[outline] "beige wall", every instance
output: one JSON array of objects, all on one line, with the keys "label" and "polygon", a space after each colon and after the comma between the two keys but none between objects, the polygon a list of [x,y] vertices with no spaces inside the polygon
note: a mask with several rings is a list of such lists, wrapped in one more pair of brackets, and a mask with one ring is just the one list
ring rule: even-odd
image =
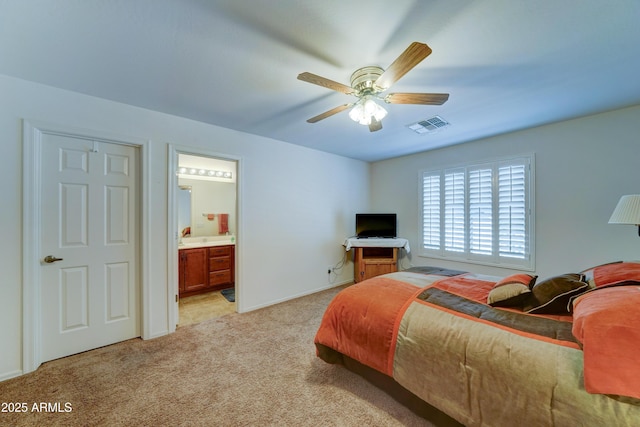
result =
[{"label": "beige wall", "polygon": [[351,230],[354,212],[367,208],[369,200],[367,163],[181,118],[49,87],[0,75],[0,144],[2,151],[0,162],[1,198],[4,206],[0,210],[0,232],[4,244],[0,248],[0,364],[0,380],[22,374],[22,130],[22,119],[149,140],[149,198],[148,276],[149,290],[145,329],[149,338],[166,334],[170,330],[168,315],[170,282],[167,271],[168,265],[178,260],[168,255],[169,239],[167,218],[168,144],[225,154],[240,159],[242,174],[239,178],[242,210],[239,220],[241,231],[238,241],[240,301],[243,310],[250,310],[321,290],[351,279],[353,272],[347,268],[331,282],[327,276],[327,266],[339,262],[344,253],[341,243]]},{"label": "beige wall", "polygon": [[640,259],[640,239],[634,226],[608,225],[608,220],[620,196],[626,194],[640,194],[640,106],[629,108],[558,123],[441,149],[375,163],[371,167],[372,207],[378,211],[394,211],[398,213],[400,235],[410,240],[412,251],[411,259],[403,261],[406,265],[444,265],[449,267],[500,275],[510,274],[508,270],[470,264],[447,262],[418,256],[420,249],[420,217],[418,174],[421,169],[439,167],[527,153],[535,153],[535,205],[536,273],[543,277],[580,270],[591,265],[621,259]]}]

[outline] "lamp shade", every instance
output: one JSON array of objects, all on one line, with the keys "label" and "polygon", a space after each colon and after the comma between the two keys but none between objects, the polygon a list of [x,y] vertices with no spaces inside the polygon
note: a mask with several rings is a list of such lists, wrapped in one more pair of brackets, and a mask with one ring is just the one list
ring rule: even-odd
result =
[{"label": "lamp shade", "polygon": [[609,220],[608,224],[627,224],[640,225],[640,195],[623,195],[620,199]]}]

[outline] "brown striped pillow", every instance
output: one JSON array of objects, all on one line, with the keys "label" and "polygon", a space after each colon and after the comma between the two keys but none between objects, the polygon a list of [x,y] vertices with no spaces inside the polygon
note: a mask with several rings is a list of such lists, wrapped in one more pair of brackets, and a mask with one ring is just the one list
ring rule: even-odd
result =
[{"label": "brown striped pillow", "polygon": [[573,273],[552,277],[536,284],[524,305],[524,311],[528,313],[537,314],[568,314],[569,310],[567,309],[568,303],[571,297],[587,291],[589,286],[583,274]]}]

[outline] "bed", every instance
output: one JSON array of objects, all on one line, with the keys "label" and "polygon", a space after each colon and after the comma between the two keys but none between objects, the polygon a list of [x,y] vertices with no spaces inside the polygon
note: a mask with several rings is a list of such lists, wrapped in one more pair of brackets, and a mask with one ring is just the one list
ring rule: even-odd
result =
[{"label": "bed", "polygon": [[345,288],[329,303],[315,338],[316,353],[325,362],[343,365],[363,376],[436,425],[495,426],[531,425],[550,426],[640,426],[640,323],[640,262],[614,262],[541,280],[537,276],[521,273],[502,278],[433,267],[421,267],[375,277]]}]

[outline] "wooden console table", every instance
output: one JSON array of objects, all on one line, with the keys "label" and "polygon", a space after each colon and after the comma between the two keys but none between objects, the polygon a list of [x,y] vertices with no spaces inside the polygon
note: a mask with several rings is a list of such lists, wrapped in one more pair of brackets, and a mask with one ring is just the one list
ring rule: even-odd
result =
[{"label": "wooden console table", "polygon": [[404,248],[409,253],[409,247],[407,239],[364,239],[350,238],[345,241],[345,245],[346,250],[354,249],[353,259],[354,265],[354,282],[357,283],[372,277],[384,274],[398,271],[398,248]]}]

